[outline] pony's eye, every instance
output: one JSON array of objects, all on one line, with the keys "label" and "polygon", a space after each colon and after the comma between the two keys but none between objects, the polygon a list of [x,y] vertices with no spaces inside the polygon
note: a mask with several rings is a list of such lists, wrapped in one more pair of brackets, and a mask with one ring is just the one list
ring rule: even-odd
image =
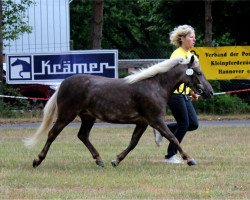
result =
[{"label": "pony's eye", "polygon": [[199,70],[195,70],[195,74],[198,75],[202,75],[202,72]]}]

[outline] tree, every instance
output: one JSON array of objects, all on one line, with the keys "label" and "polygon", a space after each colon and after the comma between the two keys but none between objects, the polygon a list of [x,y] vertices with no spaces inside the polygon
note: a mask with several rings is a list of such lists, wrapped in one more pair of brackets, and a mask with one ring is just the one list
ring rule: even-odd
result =
[{"label": "tree", "polygon": [[90,0],[87,0],[83,1],[72,1],[70,5],[70,11],[71,27],[70,31],[71,39],[73,43],[73,49],[76,50],[90,49],[91,47],[90,43],[91,39],[90,36],[91,30],[91,26],[90,26],[93,13],[92,10],[93,6],[92,5],[92,1]]},{"label": "tree", "polygon": [[[27,32],[31,32],[31,28],[32,27],[28,26],[27,20],[25,20],[26,16],[25,12],[29,6],[33,4],[33,0],[22,0],[18,3],[12,0],[0,0],[0,30],[0,61],[0,80],[2,83],[3,79],[3,58],[2,60],[3,50],[3,40],[14,40],[18,38],[21,33]],[[8,45],[9,44],[4,44],[4,45]]]},{"label": "tree", "polygon": [[[161,0],[154,1],[150,0],[135,0],[137,1],[125,0],[120,1],[114,0],[109,0],[104,2],[102,40],[102,48],[106,48],[119,49],[119,59],[134,58],[165,58],[169,56],[173,49],[169,42],[169,32],[178,25],[185,24],[189,24],[195,28],[196,36],[196,46],[211,46],[212,42],[217,45],[221,46],[228,45],[250,45],[250,26],[242,25],[238,22],[245,22],[250,16],[250,10],[249,1],[233,0],[235,1],[221,1],[205,0],[201,1]],[[83,1],[73,1],[71,5],[71,38],[75,41],[74,45],[74,49],[91,49],[91,34],[92,4],[93,0],[85,0]]]},{"label": "tree", "polygon": [[101,49],[102,36],[103,22],[103,8],[104,0],[93,0],[93,8],[92,23],[91,40],[91,49]]},{"label": "tree", "polygon": [[[3,13],[2,4],[2,0],[0,0],[0,83],[2,83],[3,79],[2,75],[3,73],[3,55],[2,57],[3,53],[3,40],[2,27],[3,29],[2,24]],[[0,93],[2,93],[2,89],[0,85]]]},{"label": "tree", "polygon": [[212,17],[211,8],[212,0],[205,0],[205,42],[206,46],[211,46],[212,42]]},{"label": "tree", "polygon": [[10,0],[3,0],[3,6],[2,4],[3,14],[2,22],[3,30],[3,39],[8,40],[17,40],[20,35],[20,34],[25,32],[29,33],[31,32],[31,28],[28,24],[28,20],[26,12],[27,8],[33,4],[34,4],[32,0],[21,0],[18,4],[16,1]]},{"label": "tree", "polygon": [[164,17],[165,11],[168,12],[168,10],[163,10],[165,2],[165,0],[154,1],[142,0],[134,1],[126,0],[120,1],[110,0],[105,2],[104,14],[103,47],[106,48],[115,48],[119,49],[119,58],[167,58],[167,51],[159,51],[163,49],[173,48],[169,45],[168,34],[168,30],[170,30],[171,24],[170,20],[165,21]]}]

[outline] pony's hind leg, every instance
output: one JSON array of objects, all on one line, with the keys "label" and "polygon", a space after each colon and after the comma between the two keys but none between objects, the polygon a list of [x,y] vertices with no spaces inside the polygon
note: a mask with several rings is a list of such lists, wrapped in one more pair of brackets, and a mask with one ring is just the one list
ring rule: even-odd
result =
[{"label": "pony's hind leg", "polygon": [[141,137],[147,128],[148,125],[143,123],[141,124],[137,124],[132,135],[132,137],[130,143],[126,149],[118,155],[117,155],[116,159],[112,160],[111,164],[114,166],[112,167],[114,167],[118,166],[121,161],[126,157],[129,152],[135,148],[139,141]]},{"label": "pony's hind leg", "polygon": [[90,131],[92,128],[95,122],[96,118],[92,117],[88,115],[83,115],[79,114],[80,117],[82,122],[81,125],[80,129],[78,133],[78,137],[84,144],[88,149],[92,155],[93,159],[97,160],[96,161],[96,164],[100,166],[104,167],[104,163],[98,152],[89,140],[89,135]]},{"label": "pony's hind leg", "polygon": [[41,164],[41,163],[45,158],[52,143],[60,133],[63,129],[63,128],[69,124],[72,120],[66,121],[65,120],[61,121],[57,119],[57,120],[51,129],[48,134],[48,137],[45,145],[42,150],[38,155],[38,158],[34,159],[33,162],[33,167],[35,168]]}]

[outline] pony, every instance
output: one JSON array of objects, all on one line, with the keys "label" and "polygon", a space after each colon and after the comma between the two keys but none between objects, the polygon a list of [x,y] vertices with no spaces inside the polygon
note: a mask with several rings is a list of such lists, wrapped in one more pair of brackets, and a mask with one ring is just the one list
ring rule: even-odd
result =
[{"label": "pony", "polygon": [[[77,136],[80,139],[90,152],[97,165],[104,167],[104,162],[99,153],[90,141],[88,136],[97,118],[105,122],[124,124],[136,124],[128,147],[115,157],[110,163],[115,167],[126,157],[129,152],[135,148],[146,129],[149,126],[159,131],[163,137],[167,139],[176,146],[183,159],[186,160],[188,165],[195,165],[196,161],[183,150],[175,136],[169,129],[164,121],[165,113],[169,96],[181,83],[184,83],[194,91],[205,98],[209,98],[213,96],[213,90],[210,84],[206,79],[200,67],[197,57],[193,56],[187,59],[177,58],[165,60],[150,67],[121,79],[117,79],[91,75],[81,74],[74,75],[65,79],[49,100],[44,109],[43,120],[40,126],[36,132],[32,137],[24,139],[24,143],[28,147],[34,146],[44,134],[48,133],[47,141],[38,156],[33,161],[33,167],[38,167],[45,158],[52,143],[64,128],[78,116],[81,118],[81,126]],[[55,118],[54,126],[52,125]]]}]

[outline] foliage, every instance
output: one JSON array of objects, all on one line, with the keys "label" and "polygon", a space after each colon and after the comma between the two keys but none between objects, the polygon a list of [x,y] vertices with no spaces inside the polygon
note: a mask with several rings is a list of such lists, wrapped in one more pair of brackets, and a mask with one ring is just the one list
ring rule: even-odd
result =
[{"label": "foliage", "polygon": [[[194,105],[198,113],[209,114],[223,114],[221,115],[230,114],[241,114],[250,112],[250,105],[246,103],[240,98],[236,95],[232,95],[224,94],[226,95],[221,95],[215,96],[211,99],[200,99],[197,101],[193,102]],[[217,92],[221,92],[221,82],[217,80],[212,80],[214,81],[210,81],[210,83],[213,88],[215,93]]]},{"label": "foliage", "polygon": [[[5,98],[0,101],[0,117],[6,117],[4,118],[13,117],[19,117],[22,115],[21,112],[23,109],[27,109],[29,107],[29,103],[27,100],[23,99],[17,99]],[[3,94],[11,96],[20,96],[20,94],[16,89],[12,88],[10,88],[5,84],[0,83],[1,91],[3,91]]]},{"label": "foliage", "polygon": [[0,115],[0,117],[8,118],[10,117],[14,117],[14,113],[12,112],[11,111],[12,107],[11,109],[11,105],[2,101],[0,101],[0,112],[1,110]]},{"label": "foliage", "polygon": [[218,95],[211,99],[205,99],[207,100],[202,99],[193,103],[198,113],[215,114],[223,114],[221,115],[230,114],[238,114],[249,113],[250,111],[250,106],[241,99],[235,95]]},{"label": "foliage", "polygon": [[[105,1],[104,8],[104,22],[102,48],[108,48],[119,49],[119,58],[133,58],[160,57],[165,56],[166,52],[162,55],[160,51],[157,50],[160,48],[169,48],[168,40],[164,30],[169,29],[169,25],[158,15],[159,6],[161,6],[160,1],[158,2],[142,0],[138,1],[130,1],[126,0],[122,1],[111,0]],[[74,49],[88,49],[89,45],[89,38],[88,33],[90,32],[91,12],[91,0],[87,0],[83,2],[77,1],[73,1],[71,5],[71,18],[73,23],[71,33],[73,40],[78,42],[74,44]]]},{"label": "foliage", "polygon": [[[238,22],[242,22],[244,24],[249,17],[250,9],[249,5],[249,1],[233,0],[235,1],[213,1],[212,4],[213,26],[213,37],[218,42],[220,46],[225,45],[250,45],[249,34],[250,29],[246,28],[247,27]],[[225,38],[229,39],[226,43]]]},{"label": "foliage", "polygon": [[73,48],[74,50],[85,49],[89,49],[90,47],[90,39],[91,25],[92,9],[91,5],[92,1],[90,0],[86,0],[84,1],[73,1],[70,5],[70,11],[71,27],[70,31],[71,37],[73,40]]},{"label": "foliage", "polygon": [[[173,49],[172,45],[169,44],[169,32],[176,26],[182,24],[190,24],[196,29],[196,46],[205,46],[205,38],[204,1],[185,1],[177,0],[173,1],[163,0],[152,1],[144,0],[139,0],[135,1],[127,0],[120,1],[114,0],[109,0],[104,2],[104,24],[103,31],[102,48],[107,49],[119,49],[119,59],[138,58],[165,58],[169,56]],[[245,45],[249,44],[249,29],[240,25],[239,21],[244,21],[249,18],[250,8],[247,1],[212,1],[213,30],[213,46],[236,45]],[[91,0],[85,0],[83,1],[73,1],[70,6],[71,12],[71,35],[74,42],[74,49],[89,49],[89,38],[91,18]]]},{"label": "foliage", "polygon": [[28,24],[28,17],[26,12],[27,8],[33,4],[34,4],[32,0],[22,0],[18,2],[11,0],[3,0],[3,39],[9,40],[13,40],[18,39],[18,38],[20,34],[25,32],[29,33],[31,32],[31,28]]},{"label": "foliage", "polygon": [[231,33],[226,33],[222,35],[218,40],[214,39],[212,45],[213,46],[230,46],[231,43],[232,45],[235,41],[230,34]]},{"label": "foliage", "polygon": [[166,51],[164,52],[159,51],[159,49],[172,49],[168,41],[168,36],[165,31],[171,28],[162,18],[158,10],[161,5],[162,1],[148,1],[144,0],[136,1],[113,1],[108,1],[105,5],[106,11],[106,15],[104,15],[104,31],[103,48],[113,46],[118,49],[120,53],[118,58],[159,58],[166,57]]},{"label": "foliage", "polygon": [[210,80],[209,82],[211,85],[215,93],[218,92],[222,91],[221,90],[221,85],[220,81],[216,80]]}]

